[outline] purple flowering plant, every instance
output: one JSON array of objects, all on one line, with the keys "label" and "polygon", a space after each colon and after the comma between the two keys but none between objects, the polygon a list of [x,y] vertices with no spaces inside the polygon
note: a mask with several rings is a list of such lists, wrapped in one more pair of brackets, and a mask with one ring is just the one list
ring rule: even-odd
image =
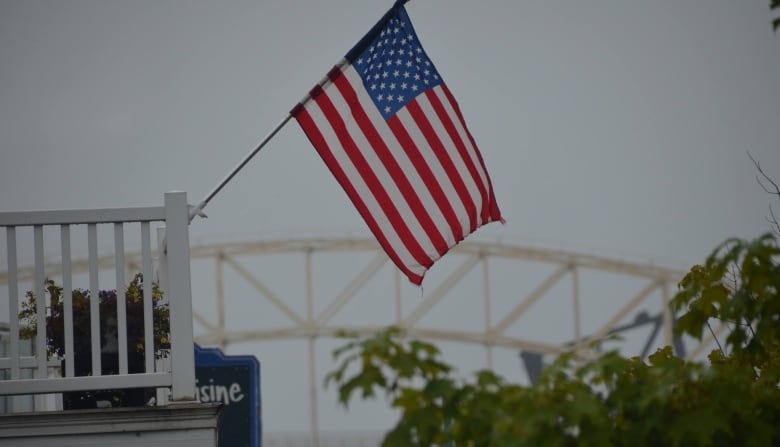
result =
[{"label": "purple flowering plant", "polygon": [[[144,279],[142,274],[138,272],[125,290],[128,353],[144,353]],[[64,322],[65,311],[63,289],[49,278],[45,283],[45,292],[49,297],[49,305],[46,310],[46,342],[49,357],[64,358],[65,351]],[[77,361],[91,358],[91,340],[89,332],[91,325],[90,303],[92,296],[91,291],[86,289],[73,289],[72,294],[73,324],[74,332],[74,355]],[[152,286],[154,354],[157,359],[167,357],[170,352],[170,333],[169,304],[163,301],[163,294],[156,282]],[[100,347],[104,350],[117,342],[117,289],[98,291],[100,323]],[[38,329],[37,310],[37,298],[32,291],[27,291],[18,316],[20,323],[20,339],[33,339],[37,334]]]}]

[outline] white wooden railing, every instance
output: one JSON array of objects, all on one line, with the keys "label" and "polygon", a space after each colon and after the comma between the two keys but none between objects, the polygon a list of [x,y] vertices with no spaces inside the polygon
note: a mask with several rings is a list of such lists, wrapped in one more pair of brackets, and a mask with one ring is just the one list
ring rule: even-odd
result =
[{"label": "white wooden railing", "polygon": [[[7,270],[7,302],[0,293],[0,305],[8,304],[8,346],[0,360],[0,368],[9,379],[0,381],[0,396],[33,395],[79,391],[127,388],[170,388],[170,399],[174,401],[195,401],[195,387],[189,241],[189,208],[185,192],[170,192],[165,194],[164,205],[155,207],[17,212],[0,212],[0,232],[5,231],[5,266]],[[145,373],[128,373],[127,321],[124,288],[127,283],[125,268],[125,229],[140,227],[141,267],[145,279],[158,278],[170,311],[170,359],[165,362],[156,362],[153,337],[152,280],[143,280],[144,316],[144,349]],[[113,227],[117,298],[117,343],[120,374],[101,375],[101,353],[99,303],[98,229],[102,230]],[[64,303],[64,369],[61,375],[49,374],[51,366],[60,366],[62,359],[47,359],[46,328],[47,303],[45,297],[45,254],[49,257],[56,252],[61,258],[62,295]],[[86,242],[89,261],[88,287],[91,292],[89,328],[74,328],[72,309],[73,279],[71,273],[72,229],[82,230],[86,225]],[[25,290],[16,279],[20,255],[31,251],[36,273],[30,287],[36,298],[37,335],[33,341],[33,355],[20,355],[20,323],[17,317]],[[74,376],[74,330],[81,336],[90,336],[92,376]],[[153,223],[163,223],[164,227],[157,228],[157,258],[156,269],[153,261],[151,235]],[[18,232],[32,229],[32,247],[20,246]],[[49,246],[49,240],[59,229],[59,242]],[[33,370],[31,379],[29,373],[22,374],[23,370]]]}]

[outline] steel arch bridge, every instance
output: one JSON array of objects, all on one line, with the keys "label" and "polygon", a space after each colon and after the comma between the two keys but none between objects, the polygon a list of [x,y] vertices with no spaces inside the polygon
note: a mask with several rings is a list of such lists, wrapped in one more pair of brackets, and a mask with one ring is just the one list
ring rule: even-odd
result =
[{"label": "steel arch bridge", "polygon": [[[375,240],[358,238],[305,238],[298,239],[210,244],[192,247],[192,259],[214,259],[216,286],[216,321],[205,318],[202,312],[196,312],[196,320],[206,331],[198,337],[201,342],[223,346],[236,342],[290,338],[331,337],[345,331],[360,334],[371,334],[389,325],[397,325],[409,336],[477,344],[490,348],[505,348],[555,354],[570,347],[516,337],[507,333],[507,329],[521,318],[529,308],[545,297],[548,291],[568,278],[571,282],[571,303],[574,313],[572,330],[575,344],[582,345],[606,335],[654,293],[660,291],[667,302],[684,272],[647,263],[628,262],[595,255],[489,242],[464,242],[447,255],[451,258],[458,258],[458,265],[436,283],[432,291],[426,290],[421,300],[411,311],[403,312],[401,308],[402,278],[397,270],[392,270],[394,289],[387,295],[395,304],[395,316],[384,325],[375,326],[332,324],[332,320],[348,302],[359,298],[360,290],[389,262]],[[540,279],[530,293],[515,297],[515,305],[494,324],[488,316],[484,330],[474,331],[444,330],[425,326],[420,320],[436,309],[471,271],[481,270],[480,299],[486,312],[490,311],[491,294],[490,261],[497,260],[529,261],[554,266],[552,272]],[[302,315],[287,305],[285,299],[263,282],[262,275],[251,271],[249,257],[294,253],[304,258],[302,275],[305,281],[307,310],[313,307],[316,285],[312,280],[313,256],[335,253],[352,253],[357,252],[372,254],[343,285],[339,292],[315,315]],[[632,277],[644,282],[644,286],[625,303],[607,316],[596,331],[587,335],[582,334],[580,308],[585,304],[579,282],[580,272],[589,270]],[[254,288],[256,292],[289,318],[288,324],[282,328],[245,331],[228,329],[223,316],[225,304],[224,269],[231,269]],[[663,309],[664,344],[672,344],[672,316],[668,306],[657,306]]]},{"label": "steel arch bridge", "polygon": [[[674,318],[668,303],[685,271],[660,266],[648,261],[623,259],[613,256],[472,239],[460,243],[429,272],[422,291],[407,284],[373,238],[347,237],[304,237],[191,244],[195,338],[201,344],[227,348],[234,344],[297,339],[309,342],[307,355],[312,442],[317,432],[317,364],[314,342],[346,332],[369,335],[392,325],[400,327],[408,337],[475,345],[485,349],[484,367],[493,368],[493,351],[499,349],[544,355],[575,349],[584,358],[592,354],[592,342],[618,330],[655,319],[659,324],[644,343],[646,348],[674,343],[672,331]],[[700,343],[686,340],[685,355],[690,358],[699,357],[724,327],[720,327]],[[139,269],[140,253],[126,253],[126,267],[129,273]],[[18,269],[19,283],[32,281],[33,267]],[[71,263],[74,276],[87,271],[88,262],[84,260]],[[100,269],[114,269],[114,255],[100,258]],[[55,263],[45,266],[48,276],[56,278],[61,267]],[[0,286],[8,280],[4,273],[0,273]],[[361,312],[350,311],[356,304]],[[250,314],[252,322],[242,322]]]},{"label": "steel arch bridge", "polygon": [[[402,309],[402,288],[406,285],[398,271],[394,269],[379,245],[372,238],[348,237],[312,237],[203,243],[192,245],[193,282],[204,279],[196,267],[211,264],[214,309],[207,310],[208,300],[203,300],[204,290],[193,290],[197,342],[225,347],[233,343],[298,338],[334,337],[346,331],[360,335],[372,334],[391,325],[400,327],[407,336],[481,345],[487,349],[502,348],[553,355],[573,348],[581,348],[609,334],[659,292],[666,303],[686,272],[647,261],[628,260],[596,254],[498,242],[466,241],[455,247],[443,260],[451,261],[453,268],[437,279],[432,290],[426,288],[415,306],[405,313]],[[550,297],[550,290],[569,280],[570,305],[573,313],[569,330],[573,337],[566,343],[552,343],[537,339],[514,336],[507,330],[522,318],[532,306]],[[226,318],[226,290],[225,273],[228,269],[252,288],[258,299],[265,301],[287,318],[286,324],[274,328],[232,329]],[[436,311],[439,304],[445,302],[468,274],[479,270],[479,294],[471,298],[480,301],[485,315],[480,316],[484,324],[480,330],[461,330],[425,326],[423,319]],[[332,323],[348,302],[360,299],[360,291],[384,268],[391,273],[393,286],[385,298],[394,301],[395,313],[383,324],[365,325]],[[591,305],[579,279],[585,272],[600,272],[635,280],[640,286],[633,294],[616,299],[614,307],[600,312],[601,320],[594,331],[582,333],[582,308]],[[252,267],[252,261],[261,257],[273,257],[282,255],[298,255],[303,261],[300,272],[286,272],[303,280],[307,312],[301,312],[290,306],[284,292],[269,286],[263,273]],[[367,254],[347,267],[352,274],[341,282],[339,292],[314,312],[317,285],[313,276],[315,256]],[[548,274],[539,276],[528,293],[497,297],[490,265],[497,261],[539,264],[550,267]],[[672,344],[673,316],[668,306],[658,305],[662,319],[663,344]],[[511,301],[512,306],[495,320],[491,307],[498,300]],[[139,270],[140,253],[131,252],[126,254],[128,272]],[[712,341],[711,337],[687,350],[687,357],[697,357]],[[33,266],[19,268],[18,277],[20,283],[33,281]],[[73,275],[88,272],[88,261],[84,259],[71,262]],[[112,255],[99,258],[100,269],[115,269]],[[57,263],[48,263],[45,267],[48,276],[57,277],[62,267]],[[7,274],[0,271],[0,286],[7,282]]]}]

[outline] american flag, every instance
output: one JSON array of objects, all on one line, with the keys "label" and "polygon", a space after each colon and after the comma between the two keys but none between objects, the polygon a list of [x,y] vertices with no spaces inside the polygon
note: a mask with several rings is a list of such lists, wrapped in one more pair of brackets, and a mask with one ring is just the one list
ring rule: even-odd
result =
[{"label": "american flag", "polygon": [[390,258],[412,283],[420,285],[426,272],[437,259],[479,227],[490,222],[502,221],[485,165],[454,98],[423,49],[409,19],[402,1],[398,1],[372,29],[291,112]]}]

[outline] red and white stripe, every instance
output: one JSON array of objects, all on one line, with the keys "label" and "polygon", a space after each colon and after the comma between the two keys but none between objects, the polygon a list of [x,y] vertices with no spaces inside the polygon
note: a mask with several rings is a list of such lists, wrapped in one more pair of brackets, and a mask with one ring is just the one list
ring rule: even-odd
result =
[{"label": "red and white stripe", "polygon": [[414,284],[420,284],[427,269],[451,248],[480,226],[501,219],[485,166],[454,99],[445,85],[441,84],[420,94],[386,122],[366,91],[357,72],[348,64],[339,69],[332,70],[324,87],[315,87],[309,98],[292,111],[302,128],[392,260]]}]

